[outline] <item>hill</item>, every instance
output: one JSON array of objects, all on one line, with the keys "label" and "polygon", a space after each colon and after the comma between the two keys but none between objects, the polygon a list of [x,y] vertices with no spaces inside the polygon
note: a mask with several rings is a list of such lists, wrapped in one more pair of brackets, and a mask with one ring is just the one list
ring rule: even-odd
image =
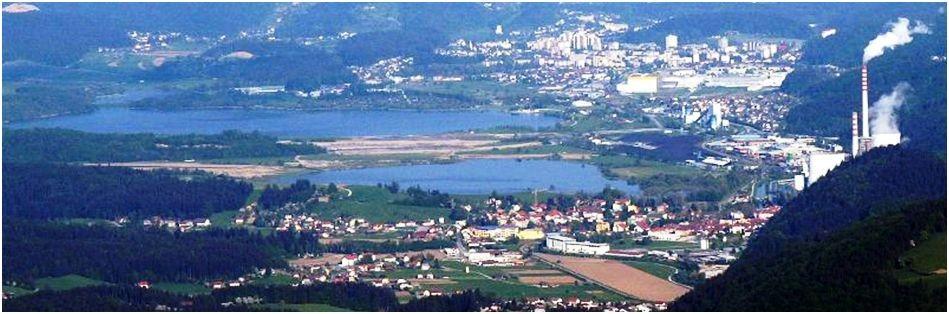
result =
[{"label": "hill", "polygon": [[[899,280],[899,272],[914,265],[903,256],[932,256],[924,253],[909,253],[916,243],[923,243],[945,231],[946,166],[944,161],[922,151],[894,147],[874,150],[837,168],[794,199],[750,240],[748,247],[739,260],[722,275],[699,286],[672,304],[671,309],[679,311],[872,311],[915,310],[946,311],[945,274],[941,275],[941,285],[927,285],[930,274],[924,274],[923,278]],[[917,258],[924,269],[931,258]]]}]

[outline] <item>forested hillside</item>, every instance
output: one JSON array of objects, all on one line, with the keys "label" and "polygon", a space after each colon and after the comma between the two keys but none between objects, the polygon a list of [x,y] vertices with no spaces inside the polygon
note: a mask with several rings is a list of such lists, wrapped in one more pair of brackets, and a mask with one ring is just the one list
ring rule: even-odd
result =
[{"label": "forested hillside", "polygon": [[673,304],[672,309],[683,311],[727,311],[824,310],[828,311],[849,310],[919,310],[942,311],[946,309],[945,275],[928,274],[924,276],[941,276],[943,285],[934,287],[915,280],[898,280],[895,272],[907,266],[899,259],[903,253],[932,235],[945,232],[946,163],[930,153],[899,148],[886,148],[874,150],[837,168],[794,199],[753,237],[740,259],[723,274],[694,289]]},{"label": "forested hillside", "polygon": [[144,230],[138,225],[125,227],[69,225],[38,221],[15,220],[5,217],[3,227],[3,257],[4,261],[3,274],[5,280],[28,284],[37,278],[75,274],[112,283],[132,284],[141,280],[190,282],[239,277],[252,272],[256,269],[272,267],[287,267],[282,252],[265,243],[265,239],[243,230],[213,230],[202,232],[174,233],[163,230]]},{"label": "forested hillside", "polygon": [[143,171],[120,167],[93,167],[47,164],[17,163],[3,162],[3,219],[16,218],[48,219],[53,218],[96,218],[113,219],[120,216],[126,216],[142,218],[157,216],[185,218],[207,217],[216,212],[240,209],[253,188],[249,183],[199,172],[185,174],[161,170],[153,171]]},{"label": "forested hillside", "polygon": [[23,86],[4,91],[2,98],[3,118],[4,122],[48,117],[61,115],[85,113],[93,111],[97,108],[93,103],[93,98],[88,91],[78,88],[48,86]]},{"label": "forested hillside", "polygon": [[118,47],[129,46],[133,43],[126,33],[130,31],[149,32],[165,31],[208,36],[230,35],[257,25],[268,13],[273,4],[263,3],[90,3],[40,3],[38,11],[17,14],[3,13],[3,61],[28,60],[46,64],[62,66],[76,62],[86,53],[100,47]]},{"label": "forested hillside", "polygon": [[259,157],[291,157],[303,154],[318,154],[326,151],[318,146],[305,144],[280,144],[276,138],[255,132],[225,131],[220,134],[158,135],[149,133],[129,134],[110,134],[92,133],[63,129],[14,129],[4,131],[3,138],[4,162],[115,162],[128,161],[205,159]]}]

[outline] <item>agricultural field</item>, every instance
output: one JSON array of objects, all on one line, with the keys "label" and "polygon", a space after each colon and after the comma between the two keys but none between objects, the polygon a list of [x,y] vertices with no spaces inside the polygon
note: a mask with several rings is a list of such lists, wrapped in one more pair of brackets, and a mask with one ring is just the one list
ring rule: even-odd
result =
[{"label": "agricultural field", "polygon": [[266,286],[270,286],[274,285],[279,286],[285,286],[294,284],[300,282],[292,277],[292,276],[284,274],[271,274],[273,275],[265,276],[260,278],[256,278],[251,281],[252,285]]},{"label": "agricultural field", "polygon": [[309,209],[319,217],[330,219],[342,216],[349,216],[362,217],[373,223],[394,222],[401,220],[418,220],[435,219],[448,216],[450,211],[444,208],[426,207],[396,204],[392,203],[405,196],[391,193],[383,188],[372,186],[350,186],[349,189],[353,192],[351,197],[341,200],[335,200],[329,203],[314,204]]},{"label": "agricultural field", "polygon": [[659,278],[668,279],[678,271],[675,267],[655,262],[645,261],[623,261],[623,263],[631,266],[648,273]]},{"label": "agricultural field", "polygon": [[693,176],[702,174],[702,170],[693,167],[654,161],[641,160],[628,165],[622,165],[618,167],[609,167],[608,174],[625,179],[639,180],[648,178],[660,174],[676,176]]},{"label": "agricultural field", "polygon": [[46,277],[35,280],[34,285],[37,289],[44,290],[49,290],[60,291],[89,286],[104,285],[108,284],[106,282],[77,275],[65,275],[67,276],[55,277]]},{"label": "agricultural field", "polygon": [[171,293],[179,294],[184,295],[195,295],[208,294],[211,292],[211,288],[201,284],[193,283],[161,282],[151,284],[151,289],[159,290]]},{"label": "agricultural field", "polygon": [[[385,277],[392,279],[408,279],[415,284],[419,284],[421,289],[439,289],[446,292],[476,289],[487,295],[505,298],[538,297],[562,297],[575,296],[582,299],[595,299],[605,301],[613,301],[624,300],[623,296],[605,290],[598,286],[586,283],[582,280],[543,265],[511,267],[482,267],[454,261],[441,261],[442,268],[428,271],[422,271],[415,269],[400,270],[385,273]],[[415,279],[417,274],[434,274],[434,279]],[[535,272],[543,270],[543,273],[527,275],[523,272]],[[542,281],[553,286],[549,287],[538,286]],[[465,272],[466,266],[470,272]]]},{"label": "agricultural field", "polygon": [[689,289],[625,264],[619,261],[603,259],[563,256],[541,253],[536,253],[535,256],[544,261],[571,271],[611,288],[642,300],[658,302],[669,302],[686,293]]},{"label": "agricultural field", "polygon": [[488,101],[506,98],[512,98],[531,97],[536,95],[536,92],[520,84],[507,85],[492,81],[462,81],[460,82],[434,83],[408,83],[399,85],[405,90],[426,93],[430,93],[449,96],[457,96],[482,101]]}]

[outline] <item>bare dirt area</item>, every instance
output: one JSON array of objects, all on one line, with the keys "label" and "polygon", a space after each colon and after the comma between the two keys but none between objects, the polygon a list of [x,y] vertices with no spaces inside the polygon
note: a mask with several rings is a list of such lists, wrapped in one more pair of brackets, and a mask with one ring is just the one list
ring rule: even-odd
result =
[{"label": "bare dirt area", "polygon": [[216,174],[245,179],[256,178],[281,174],[287,171],[286,167],[276,166],[253,165],[239,164],[216,164],[198,163],[176,162],[117,162],[119,163],[101,164],[87,164],[87,165],[128,167],[141,170],[165,169],[178,170],[200,170]]},{"label": "bare dirt area", "polygon": [[613,260],[564,256],[540,253],[536,253],[534,256],[555,266],[560,267],[573,273],[623,293],[643,300],[657,302],[670,302],[689,291],[687,288],[657,277],[617,261]]},{"label": "bare dirt area", "polygon": [[509,149],[539,146],[541,142],[530,142],[505,144],[499,143],[505,136],[484,135],[447,134],[449,135],[390,137],[357,137],[317,143],[317,145],[326,149],[332,153],[342,155],[381,155],[404,154],[420,154],[425,155],[448,156],[464,151],[480,151]]},{"label": "bare dirt area", "polygon": [[524,276],[518,277],[518,281],[527,284],[540,284],[544,283],[550,285],[562,285],[573,284],[580,280],[574,277],[565,275],[559,276]]},{"label": "bare dirt area", "polygon": [[304,267],[330,265],[334,265],[339,264],[344,256],[343,254],[335,254],[330,253],[321,255],[320,257],[313,257],[301,258],[288,261],[290,265],[296,267]]}]

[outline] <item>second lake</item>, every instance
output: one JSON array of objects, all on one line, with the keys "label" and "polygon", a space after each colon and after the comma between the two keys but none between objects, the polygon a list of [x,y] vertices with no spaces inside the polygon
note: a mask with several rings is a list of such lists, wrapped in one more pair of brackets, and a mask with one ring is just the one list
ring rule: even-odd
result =
[{"label": "second lake", "polygon": [[525,192],[534,189],[546,189],[552,192],[598,192],[607,186],[621,190],[629,194],[639,194],[639,187],[622,181],[606,179],[596,167],[575,162],[540,160],[531,160],[519,161],[510,159],[498,160],[470,160],[448,164],[418,165],[299,173],[271,178],[268,183],[288,184],[300,179],[306,179],[314,183],[341,183],[353,185],[374,185],[378,183],[398,182],[402,188],[419,185],[422,189],[435,190],[455,194],[488,194],[494,191],[501,193]]}]

